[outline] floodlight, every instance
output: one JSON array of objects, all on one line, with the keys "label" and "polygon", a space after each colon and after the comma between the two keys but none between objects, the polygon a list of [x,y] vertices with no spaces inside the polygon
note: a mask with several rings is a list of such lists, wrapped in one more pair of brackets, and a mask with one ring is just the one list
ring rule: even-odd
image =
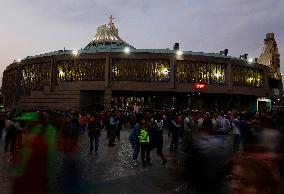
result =
[{"label": "floodlight", "polygon": [[130,54],[130,48],[129,47],[125,47],[124,50],[124,52],[128,54],[129,52]]},{"label": "floodlight", "polygon": [[78,50],[76,49],[75,48],[72,52],[73,55],[76,56],[78,55]]},{"label": "floodlight", "polygon": [[176,51],[177,56],[182,56],[183,55],[183,51],[178,50],[177,53]]},{"label": "floodlight", "polygon": [[248,61],[250,64],[253,63],[254,59],[253,58],[249,58]]}]

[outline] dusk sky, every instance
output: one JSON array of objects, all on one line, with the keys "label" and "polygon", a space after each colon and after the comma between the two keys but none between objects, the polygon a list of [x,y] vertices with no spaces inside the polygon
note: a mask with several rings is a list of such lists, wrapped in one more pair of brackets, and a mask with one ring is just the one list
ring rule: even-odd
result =
[{"label": "dusk sky", "polygon": [[284,0],[47,0],[0,0],[0,45],[0,77],[2,82],[3,70],[16,59],[62,49],[66,46],[66,49],[82,48],[86,46],[95,34],[98,26],[108,23],[108,17],[112,14],[115,19],[114,22],[119,31],[120,38],[137,48],[172,48],[175,42],[179,42],[182,50],[190,51],[215,52],[228,48],[230,56],[238,57],[245,52],[251,57],[259,57],[264,45],[263,40],[267,32],[274,32],[281,57],[281,70],[284,74]]}]

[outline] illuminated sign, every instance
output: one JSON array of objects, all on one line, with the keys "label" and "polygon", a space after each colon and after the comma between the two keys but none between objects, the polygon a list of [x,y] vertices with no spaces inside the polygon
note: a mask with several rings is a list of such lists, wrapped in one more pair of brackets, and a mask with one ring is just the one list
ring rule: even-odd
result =
[{"label": "illuminated sign", "polygon": [[197,83],[196,85],[195,83],[195,88],[198,89],[204,89],[205,88],[205,84],[203,84]]}]

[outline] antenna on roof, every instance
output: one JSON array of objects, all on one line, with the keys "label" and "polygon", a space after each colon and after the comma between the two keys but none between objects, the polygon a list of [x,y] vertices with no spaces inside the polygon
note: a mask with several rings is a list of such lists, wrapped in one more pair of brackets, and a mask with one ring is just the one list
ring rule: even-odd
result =
[{"label": "antenna on roof", "polygon": [[246,60],[248,56],[247,52],[246,54],[245,52],[242,56],[241,54],[239,58],[241,59],[245,59]]},{"label": "antenna on roof", "polygon": [[220,54],[223,55],[227,56],[228,54],[228,49],[224,49],[224,51],[220,51]]}]

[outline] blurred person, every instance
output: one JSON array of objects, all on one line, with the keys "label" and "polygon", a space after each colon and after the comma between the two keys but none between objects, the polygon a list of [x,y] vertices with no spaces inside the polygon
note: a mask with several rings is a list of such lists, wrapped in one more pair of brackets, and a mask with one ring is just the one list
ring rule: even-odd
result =
[{"label": "blurred person", "polygon": [[[7,155],[10,156],[14,155],[14,154],[16,150],[17,136],[17,132],[18,130],[16,125],[14,121],[14,117],[12,114],[8,114],[7,117],[5,124],[5,132],[6,130],[5,143],[4,150]],[[8,151],[9,149],[9,153]]]},{"label": "blurred person", "polygon": [[255,159],[247,157],[243,157],[245,158],[240,158],[234,161],[232,167],[231,175],[228,176],[229,180],[230,180],[229,185],[230,194],[283,194],[284,192],[283,187],[277,174],[272,171],[267,164],[260,160]]},{"label": "blurred person", "polygon": [[213,132],[213,124],[212,119],[209,112],[206,112],[205,116],[203,121],[202,128],[205,128],[209,133],[210,134],[214,133]]},{"label": "blurred person", "polygon": [[36,112],[30,112],[24,114],[21,119],[23,120],[27,120],[28,122],[26,126],[27,130],[27,140],[20,151],[19,160],[16,164],[14,175],[15,176],[14,180],[12,184],[12,194],[43,194],[47,192],[47,185],[48,175],[52,172],[55,155],[55,142],[56,130],[53,125],[48,122],[46,115]]},{"label": "blurred person", "polygon": [[109,118],[109,124],[110,122],[109,131],[109,142],[108,146],[115,146],[116,130],[116,129],[118,126],[117,120],[115,114],[115,112],[116,111],[112,110]]},{"label": "blurred person", "polygon": [[197,124],[198,131],[199,130],[202,128],[204,120],[203,117],[204,116],[200,113],[198,113]]},{"label": "blurred person", "polygon": [[195,124],[191,115],[189,112],[186,112],[184,120],[184,124],[185,138],[188,139],[192,139],[192,135],[194,132]]},{"label": "blurred person", "polygon": [[116,123],[115,132],[115,136],[119,141],[120,139],[120,132],[122,128],[123,123],[123,119],[120,113],[118,113],[120,112],[116,113],[115,117]]},{"label": "blurred person", "polygon": [[5,114],[1,113],[0,114],[0,141],[2,138],[3,133],[5,126]]},{"label": "blurred person", "polygon": [[240,123],[239,120],[239,116],[235,115],[234,114],[232,121],[233,138],[233,152],[238,152],[240,148],[241,138],[241,134],[239,128]]},{"label": "blurred person", "polygon": [[170,123],[171,121],[171,128],[172,136],[172,140],[170,146],[170,151],[176,151],[178,147],[178,137],[179,129],[181,126],[180,122],[178,118],[178,115],[172,117]]}]

